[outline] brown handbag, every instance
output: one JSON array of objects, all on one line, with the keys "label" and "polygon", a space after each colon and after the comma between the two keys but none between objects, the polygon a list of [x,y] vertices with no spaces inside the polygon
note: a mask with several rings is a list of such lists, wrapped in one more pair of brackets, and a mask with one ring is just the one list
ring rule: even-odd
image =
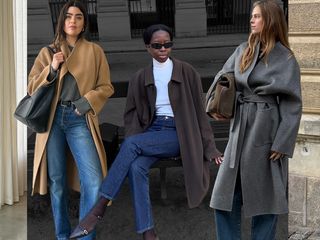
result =
[{"label": "brown handbag", "polygon": [[211,117],[213,117],[213,113],[217,113],[228,119],[233,118],[236,89],[235,84],[235,78],[233,73],[225,73],[220,76],[215,85],[216,86],[211,86],[207,94],[206,109],[207,114]]}]

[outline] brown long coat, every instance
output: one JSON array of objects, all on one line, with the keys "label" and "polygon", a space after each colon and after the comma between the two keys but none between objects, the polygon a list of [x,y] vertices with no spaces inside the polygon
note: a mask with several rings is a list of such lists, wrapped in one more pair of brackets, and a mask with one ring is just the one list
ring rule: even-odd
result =
[{"label": "brown long coat", "polygon": [[[92,134],[98,153],[101,163],[102,170],[104,177],[106,174],[106,156],[99,130],[98,114],[104,105],[107,99],[112,95],[114,91],[110,81],[110,75],[109,68],[103,49],[96,44],[89,42],[83,39],[79,39],[71,53],[66,43],[62,44],[61,49],[65,57],[65,61],[62,65],[56,85],[56,92],[52,103],[50,116],[48,124],[48,132],[37,134],[35,148],[33,172],[33,185],[32,193],[47,194],[47,172],[46,149],[46,145],[50,131],[63,82],[62,80],[65,74],[69,72],[73,75],[77,83],[80,95],[85,97],[88,101],[92,109],[86,115],[88,126]],[[29,75],[28,89],[28,93],[32,94],[39,86],[48,84],[47,77],[50,71],[50,65],[52,61],[52,57],[47,48],[42,48],[35,61]],[[72,188],[78,190],[79,188],[79,182],[77,176],[77,171],[73,161],[68,161],[68,174],[69,182]]]},{"label": "brown long coat", "polygon": [[[206,194],[210,183],[209,170],[209,160],[222,154],[216,149],[211,128],[208,121],[204,108],[203,93],[199,74],[194,69],[191,65],[173,58],[173,71],[171,79],[168,85],[169,97],[174,114],[184,172],[186,190],[189,207],[195,207],[199,205]],[[127,98],[127,102],[124,119],[126,131],[126,136],[144,132],[151,123],[155,114],[156,90],[153,74],[152,65],[151,65],[137,72],[129,83],[129,88]]]}]

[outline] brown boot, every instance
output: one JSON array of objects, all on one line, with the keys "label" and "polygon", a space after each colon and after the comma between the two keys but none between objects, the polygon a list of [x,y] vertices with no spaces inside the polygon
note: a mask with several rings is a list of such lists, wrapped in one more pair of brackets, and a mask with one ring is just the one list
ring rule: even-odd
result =
[{"label": "brown boot", "polygon": [[100,198],[93,208],[92,208],[86,216],[82,219],[78,225],[73,231],[70,236],[70,239],[79,238],[83,237],[87,235],[93,231],[98,222],[102,219],[103,215],[104,215],[105,209],[109,202],[109,200],[103,197],[100,197]]}]

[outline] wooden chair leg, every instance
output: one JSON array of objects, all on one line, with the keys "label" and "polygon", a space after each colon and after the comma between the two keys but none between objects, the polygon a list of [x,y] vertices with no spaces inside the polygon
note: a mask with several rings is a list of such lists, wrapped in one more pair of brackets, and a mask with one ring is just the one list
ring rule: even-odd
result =
[{"label": "wooden chair leg", "polygon": [[166,169],[165,167],[161,167],[160,170],[160,176],[161,192],[161,199],[165,200],[166,198],[167,200],[166,182]]}]

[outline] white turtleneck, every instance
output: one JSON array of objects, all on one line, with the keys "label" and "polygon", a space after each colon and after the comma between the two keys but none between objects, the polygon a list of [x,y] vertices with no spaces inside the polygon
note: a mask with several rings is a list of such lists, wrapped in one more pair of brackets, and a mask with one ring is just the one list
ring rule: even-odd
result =
[{"label": "white turtleneck", "polygon": [[169,116],[173,117],[174,115],[171,106],[168,93],[168,84],[171,79],[173,67],[173,63],[171,59],[169,58],[163,63],[161,63],[154,59],[153,60],[153,73],[155,82],[156,90],[157,88],[156,103],[156,115],[159,116]]}]

